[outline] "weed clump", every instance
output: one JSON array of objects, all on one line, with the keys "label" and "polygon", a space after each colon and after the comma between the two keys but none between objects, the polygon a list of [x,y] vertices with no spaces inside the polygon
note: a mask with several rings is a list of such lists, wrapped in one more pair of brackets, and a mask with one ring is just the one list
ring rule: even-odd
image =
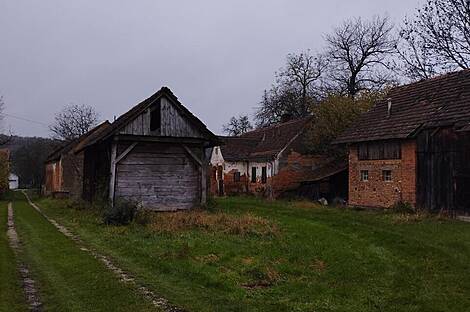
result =
[{"label": "weed clump", "polygon": [[414,207],[408,202],[401,201],[397,201],[391,208],[391,210],[396,213],[409,214],[414,214],[416,211]]},{"label": "weed clump", "polygon": [[249,213],[242,215],[231,215],[226,213],[218,212],[213,213],[202,210],[193,210],[189,211],[173,212],[153,214],[151,222],[149,226],[153,231],[161,233],[174,233],[191,230],[200,230],[208,232],[220,232],[228,234],[244,236],[275,236],[279,231],[277,225],[265,219]]},{"label": "weed clump", "polygon": [[119,200],[115,202],[114,206],[108,206],[105,210],[103,214],[103,222],[108,225],[127,225],[133,221],[136,214],[137,208],[137,204],[131,201],[125,200]]}]

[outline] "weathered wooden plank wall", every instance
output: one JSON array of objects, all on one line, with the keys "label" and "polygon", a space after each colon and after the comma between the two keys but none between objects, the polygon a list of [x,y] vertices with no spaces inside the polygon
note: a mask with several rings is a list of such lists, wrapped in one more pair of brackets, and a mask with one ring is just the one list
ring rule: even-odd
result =
[{"label": "weathered wooden plank wall", "polygon": [[452,127],[441,129],[426,129],[417,137],[418,155],[417,190],[417,205],[421,208],[433,211],[448,211],[454,213],[470,212],[470,172],[469,157],[470,140],[468,135],[457,133]]},{"label": "weathered wooden plank wall", "polygon": [[202,138],[203,136],[201,132],[192,124],[182,114],[169,100],[163,97],[153,105],[160,105],[161,113],[161,128],[157,131],[150,131],[150,113],[153,108],[152,106],[128,123],[120,132],[120,134],[135,135],[151,135],[175,137],[181,137]]},{"label": "weathered wooden plank wall", "polygon": [[[189,209],[199,204],[201,197],[201,179],[200,168],[184,149],[181,145],[156,143],[139,143],[132,151],[117,164],[116,177],[116,197],[140,202],[147,209],[163,211]],[[202,152],[202,147],[192,147],[192,152],[200,156]],[[119,146],[118,150],[125,150],[126,144]]]}]

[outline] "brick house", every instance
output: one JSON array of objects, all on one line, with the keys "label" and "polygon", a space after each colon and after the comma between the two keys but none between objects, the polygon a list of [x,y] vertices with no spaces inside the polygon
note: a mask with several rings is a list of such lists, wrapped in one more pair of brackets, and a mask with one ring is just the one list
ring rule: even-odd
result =
[{"label": "brick house", "polygon": [[444,75],[434,78],[394,88],[368,112],[362,115],[353,126],[338,137],[335,143],[349,145],[349,204],[360,206],[389,207],[399,201],[408,202],[419,208],[435,211],[449,211],[453,213],[468,213],[470,208],[470,69]]},{"label": "brick house", "polygon": [[[212,171],[210,187],[212,195],[231,195],[245,193],[250,193],[272,198],[290,194],[313,198],[326,197],[332,198],[337,197],[347,198],[347,162],[336,160],[323,155],[315,155],[309,154],[305,147],[305,132],[311,119],[305,118],[281,123],[268,127],[254,130],[237,137],[221,137],[221,141],[225,144],[213,148],[210,160]],[[335,182],[335,186],[330,185]],[[342,182],[344,186],[340,188]]]}]

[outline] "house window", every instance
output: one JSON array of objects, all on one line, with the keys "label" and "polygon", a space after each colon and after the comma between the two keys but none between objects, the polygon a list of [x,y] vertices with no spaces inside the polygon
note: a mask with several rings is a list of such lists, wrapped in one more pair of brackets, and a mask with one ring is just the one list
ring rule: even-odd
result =
[{"label": "house window", "polygon": [[261,181],[264,185],[267,181],[267,167],[265,166],[263,166],[262,169]]},{"label": "house window", "polygon": [[160,129],[161,127],[161,107],[160,102],[159,102],[155,104],[150,113],[150,131],[155,131]]},{"label": "house window", "polygon": [[218,166],[217,169],[217,179],[219,180],[223,180],[223,168],[222,166]]},{"label": "house window", "polygon": [[360,180],[364,182],[368,181],[369,179],[369,171],[367,170],[361,170],[360,173]]},{"label": "house window", "polygon": [[383,181],[387,182],[391,182],[392,180],[392,171],[390,170],[382,170],[382,173]]},{"label": "house window", "polygon": [[360,143],[358,146],[358,160],[378,160],[397,159],[401,159],[401,146],[400,142],[394,142],[381,141],[377,142],[370,142]]},{"label": "house window", "polygon": [[234,172],[234,177],[233,175],[234,182],[240,182],[241,178],[240,172],[236,171],[238,172]]},{"label": "house window", "polygon": [[256,183],[257,168],[256,167],[252,167],[251,174],[251,181],[252,183]]}]

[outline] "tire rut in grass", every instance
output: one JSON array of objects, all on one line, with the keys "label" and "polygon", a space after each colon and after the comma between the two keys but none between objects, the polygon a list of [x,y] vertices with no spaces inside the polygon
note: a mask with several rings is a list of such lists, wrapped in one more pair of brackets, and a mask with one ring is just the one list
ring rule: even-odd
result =
[{"label": "tire rut in grass", "polygon": [[7,233],[10,245],[14,253],[17,260],[17,268],[20,274],[22,281],[22,285],[27,302],[29,306],[30,311],[38,312],[42,310],[42,304],[39,297],[38,292],[35,281],[32,278],[29,270],[26,264],[21,261],[22,251],[21,244],[15,227],[13,206],[11,202],[8,205],[8,219],[7,224],[8,228]]},{"label": "tire rut in grass", "polygon": [[105,267],[114,273],[118,277],[121,282],[132,285],[147,299],[156,307],[167,312],[185,312],[186,310],[173,305],[166,299],[157,294],[145,286],[138,283],[132,275],[117,266],[107,257],[101,254],[93,248],[86,245],[79,236],[74,234],[55,220],[49,217],[41,210],[39,206],[32,202],[27,193],[23,191],[24,194],[30,206],[31,206],[61,233],[76,243],[81,250],[87,252],[95,258],[103,263]]}]

